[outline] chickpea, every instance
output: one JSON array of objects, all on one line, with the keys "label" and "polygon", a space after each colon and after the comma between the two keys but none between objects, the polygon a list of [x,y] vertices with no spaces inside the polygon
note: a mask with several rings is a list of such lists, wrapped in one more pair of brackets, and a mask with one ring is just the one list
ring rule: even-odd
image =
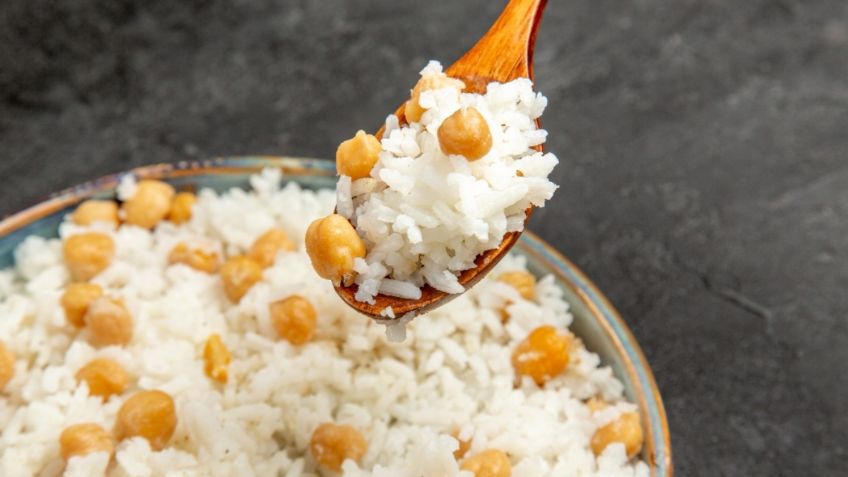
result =
[{"label": "chickpea", "polygon": [[204,369],[207,376],[222,383],[226,383],[228,379],[228,367],[232,359],[231,354],[222,340],[219,334],[213,334],[207,340],[204,346],[203,352],[204,362]]},{"label": "chickpea", "polygon": [[296,248],[284,231],[278,228],[272,228],[264,233],[255,240],[250,249],[247,255],[258,263],[264,268],[270,267],[274,262],[279,251],[292,251]]},{"label": "chickpea", "polygon": [[510,477],[512,470],[511,463],[508,457],[503,451],[495,449],[488,449],[465,460],[460,467],[463,470],[472,472],[475,477]]},{"label": "chickpea", "polygon": [[213,251],[208,251],[198,247],[190,247],[186,242],[180,242],[169,252],[168,260],[170,264],[183,264],[200,271],[208,273],[213,273],[218,270],[219,262],[219,258],[217,253]]},{"label": "chickpea", "polygon": [[596,396],[593,396],[586,401],[586,405],[591,413],[595,413],[600,411],[608,407],[608,405],[603,399]]},{"label": "chickpea", "polygon": [[381,149],[380,141],[374,136],[366,133],[362,130],[358,130],[354,137],[341,143],[336,152],[336,167],[339,174],[350,176],[352,180],[368,177],[373,167],[378,160]]},{"label": "chickpea", "polygon": [[80,204],[71,216],[72,221],[78,225],[87,226],[97,222],[101,222],[110,223],[116,226],[120,224],[118,212],[118,206],[116,202],[109,200],[86,200]]},{"label": "chickpea", "polygon": [[592,437],[591,442],[591,447],[594,454],[599,455],[604,451],[609,444],[617,442],[624,444],[628,457],[631,458],[637,455],[641,450],[643,442],[643,433],[640,421],[639,416],[636,412],[626,412],[621,414],[618,418],[598,428]]},{"label": "chickpea", "polygon": [[479,159],[484,156],[492,149],[492,136],[488,124],[481,114],[473,106],[465,109],[460,109],[444,120],[438,129],[437,134],[441,150],[447,155],[460,155],[471,161]]},{"label": "chickpea", "polygon": [[1,340],[0,343],[0,390],[2,390],[14,376],[15,357],[13,354]]},{"label": "chickpea", "polygon": [[92,423],[83,423],[70,426],[63,430],[59,437],[60,453],[63,459],[67,461],[73,457],[82,456],[96,452],[106,452],[111,456],[114,452],[114,442],[112,436],[98,424]]},{"label": "chickpea", "polygon": [[91,361],[78,370],[75,376],[78,382],[86,382],[89,390],[89,394],[93,396],[100,396],[104,401],[113,395],[118,395],[124,392],[128,385],[129,381],[129,377],[127,373],[119,363],[107,358],[98,358]]},{"label": "chickpea", "polygon": [[89,283],[72,283],[67,287],[60,300],[60,304],[64,310],[67,321],[77,327],[82,327],[84,324],[84,317],[91,303],[96,299],[102,296],[103,292],[102,288],[98,285]]},{"label": "chickpea", "polygon": [[299,295],[293,295],[273,303],[269,306],[273,325],[280,337],[295,345],[301,345],[309,341],[313,336],[316,328],[317,314],[313,305],[305,298]]},{"label": "chickpea", "polygon": [[142,180],[137,185],[136,191],[131,198],[124,202],[123,207],[125,221],[129,224],[150,229],[156,226],[160,221],[164,219],[171,209],[171,203],[175,192],[172,186],[164,182],[155,180]]},{"label": "chickpea", "polygon": [[341,469],[342,463],[347,459],[359,462],[367,450],[367,441],[360,431],[349,425],[339,425],[332,423],[325,423],[318,426],[313,433],[310,442],[310,451],[313,458],[321,467],[337,472]]},{"label": "chickpea", "polygon": [[353,269],[354,259],[364,257],[366,253],[365,245],[351,224],[343,217],[337,214],[333,214],[326,217],[312,222],[309,227],[306,234],[306,249],[315,270],[322,278],[332,280],[334,284],[347,283],[353,278]]},{"label": "chickpea", "polygon": [[107,297],[101,297],[93,301],[89,307],[84,320],[90,335],[90,340],[93,344],[101,346],[116,345],[125,345],[129,343],[133,334],[133,319],[121,300]]},{"label": "chickpea", "polygon": [[119,440],[134,437],[142,437],[148,440],[152,449],[157,450],[163,449],[172,436],[176,428],[177,420],[175,405],[172,397],[163,391],[155,390],[146,390],[137,393],[123,403],[117,414],[115,432]]},{"label": "chickpea", "polygon": [[522,271],[512,271],[503,273],[498,277],[498,281],[505,283],[515,288],[524,299],[529,301],[534,299],[536,295],[535,287],[536,283],[535,277],[530,273]]},{"label": "chickpea", "polygon": [[63,246],[64,260],[72,278],[78,281],[86,281],[92,278],[109,266],[115,254],[115,244],[111,237],[103,233],[91,232],[71,236],[64,241]]},{"label": "chickpea", "polygon": [[498,309],[500,319],[502,323],[506,323],[510,318],[510,314],[507,308],[510,304],[510,302],[507,302],[504,306],[504,307],[499,310]]},{"label": "chickpea", "polygon": [[220,269],[220,273],[226,294],[232,302],[238,303],[254,284],[261,280],[262,276],[262,267],[254,260],[244,256],[235,256],[227,260]]},{"label": "chickpea", "polygon": [[512,364],[518,375],[523,376],[529,376],[540,386],[566,369],[569,359],[570,336],[559,333],[553,326],[545,325],[533,330],[524,341],[519,344],[512,353]]},{"label": "chickpea", "polygon": [[407,122],[418,122],[425,111],[419,104],[420,95],[423,91],[447,88],[454,88],[460,91],[465,88],[465,84],[460,80],[449,77],[442,72],[437,74],[429,74],[422,77],[416,84],[411,92],[411,98],[404,104],[404,115]]},{"label": "chickpea", "polygon": [[179,192],[174,198],[167,216],[167,219],[176,224],[182,224],[190,220],[192,216],[194,206],[197,201],[195,194],[188,192]]},{"label": "chickpea", "polygon": [[470,448],[471,444],[471,440],[464,440],[459,437],[459,429],[458,429],[451,433],[451,436],[455,438],[458,442],[458,447],[453,453],[454,457],[457,461],[462,459],[466,454]]}]

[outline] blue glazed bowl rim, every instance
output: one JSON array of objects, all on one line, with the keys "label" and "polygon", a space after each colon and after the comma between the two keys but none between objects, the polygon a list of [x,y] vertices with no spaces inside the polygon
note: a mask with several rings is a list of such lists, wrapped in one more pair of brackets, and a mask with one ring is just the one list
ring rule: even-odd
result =
[{"label": "blue glazed bowl rim", "polygon": [[[620,314],[594,283],[575,265],[555,249],[532,232],[525,231],[517,245],[521,250],[547,265],[549,270],[577,296],[594,316],[624,362],[624,369],[634,386],[634,396],[642,412],[647,415],[648,427],[645,431],[646,454],[652,477],[671,477],[673,473],[669,427],[661,396],[652,371],[641,348]],[[336,172],[334,162],[323,159],[276,156],[242,156],[149,165],[109,175],[54,193],[33,205],[0,221],[0,239],[54,213],[97,194],[117,187],[123,177],[130,174],[138,178],[172,178],[206,175],[244,174],[258,172],[267,167],[280,168],[287,176],[334,176]]]}]

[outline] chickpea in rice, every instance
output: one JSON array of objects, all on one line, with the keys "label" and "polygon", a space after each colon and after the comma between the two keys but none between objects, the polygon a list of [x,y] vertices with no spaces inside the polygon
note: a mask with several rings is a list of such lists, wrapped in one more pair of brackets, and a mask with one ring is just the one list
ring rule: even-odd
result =
[{"label": "chickpea in rice", "polygon": [[108,223],[118,227],[120,221],[118,211],[118,204],[110,200],[86,200],[80,204],[77,208],[71,215],[71,219],[76,225],[87,226],[97,222]]},{"label": "chickpea in rice", "polygon": [[418,122],[426,111],[420,104],[420,94],[425,91],[446,88],[453,88],[460,92],[465,88],[465,84],[460,80],[449,77],[443,73],[432,73],[422,77],[416,84],[411,91],[410,98],[404,105],[404,115],[407,122]]},{"label": "chickpea in rice", "polygon": [[438,130],[437,135],[442,152],[448,155],[460,155],[471,161],[479,159],[486,155],[492,148],[492,135],[486,120],[477,109],[471,107],[459,109],[443,121]]},{"label": "chickpea in rice", "polygon": [[473,473],[475,477],[510,477],[512,470],[511,462],[508,456],[503,451],[496,449],[488,449],[464,460],[460,466],[461,470],[469,471]]},{"label": "chickpea in rice", "polygon": [[269,306],[272,323],[279,336],[294,345],[301,345],[311,340],[314,335],[317,321],[317,312],[310,301],[299,295],[293,295],[273,303]]},{"label": "chickpea in rice", "polygon": [[634,458],[641,450],[644,438],[639,416],[636,412],[624,412],[612,421],[598,428],[593,435],[591,441],[591,447],[595,455],[600,455],[605,450],[607,446],[613,443],[620,443],[624,445],[628,458]]},{"label": "chickpea in rice", "polygon": [[288,237],[282,229],[277,228],[273,228],[266,231],[255,240],[248,251],[247,256],[255,261],[264,268],[272,266],[279,252],[289,252],[295,249],[294,243]]},{"label": "chickpea in rice", "polygon": [[93,396],[99,396],[105,401],[113,395],[120,395],[128,387],[130,379],[128,374],[125,370],[122,365],[115,361],[107,358],[96,358],[79,369],[75,375],[76,380],[81,383],[85,382],[89,390],[89,394]]},{"label": "chickpea in rice", "polygon": [[367,451],[367,442],[363,434],[353,426],[330,423],[325,423],[320,425],[314,430],[310,440],[309,450],[313,458],[322,468],[336,472],[340,471],[343,462],[348,458],[358,463]]},{"label": "chickpea in rice", "polygon": [[171,438],[177,426],[176,408],[173,398],[168,394],[159,390],[147,390],[138,392],[123,403],[117,414],[115,432],[119,440],[134,437],[143,437],[148,441],[152,449],[157,450],[163,449]]},{"label": "chickpea in rice", "polygon": [[571,342],[569,335],[559,332],[554,326],[544,325],[533,330],[513,351],[511,359],[514,368],[518,376],[529,376],[540,386],[565,371],[569,361],[569,354]]},{"label": "chickpea in rice", "polygon": [[153,228],[166,217],[171,209],[172,203],[175,193],[174,188],[165,182],[154,180],[143,180],[138,183],[134,194],[123,203],[124,220],[128,224],[149,229]]},{"label": "chickpea in rice", "polygon": [[601,398],[597,396],[593,396],[586,400],[585,404],[591,413],[596,413],[606,408],[610,405]]},{"label": "chickpea in rice", "polygon": [[132,317],[123,302],[119,299],[108,297],[100,297],[93,301],[87,310],[84,320],[92,344],[99,346],[119,345],[120,346],[127,345],[132,339],[134,326]]},{"label": "chickpea in rice", "polygon": [[457,449],[453,453],[455,459],[460,460],[466,455],[471,446],[471,440],[465,440],[460,437],[460,433],[459,429],[455,429],[451,434],[452,437],[457,440],[458,444]]},{"label": "chickpea in rice", "polygon": [[[528,272],[522,271],[509,271],[501,274],[496,280],[511,286],[516,289],[522,298],[529,301],[535,299],[536,295],[536,280],[534,276]],[[506,322],[510,317],[507,307],[512,303],[512,300],[508,300],[500,311],[501,322]]]},{"label": "chickpea in rice", "polygon": [[205,249],[199,246],[192,246],[185,242],[180,242],[172,248],[168,256],[168,262],[171,264],[184,264],[196,270],[207,273],[215,273],[218,269],[220,260],[217,252]]},{"label": "chickpea in rice", "polygon": [[92,302],[103,295],[103,290],[99,285],[90,283],[73,283],[68,286],[60,299],[60,303],[64,311],[67,321],[76,327],[80,327],[84,326],[84,318]]},{"label": "chickpea in rice", "polygon": [[332,214],[326,217],[313,221],[308,227],[305,238],[307,251],[314,269],[323,278],[331,280],[337,286],[342,283],[347,284],[354,276],[354,259],[365,257],[366,248],[364,243],[348,220],[337,214]]},{"label": "chickpea in rice", "polygon": [[14,376],[15,372],[14,368],[15,364],[15,356],[7,347],[4,342],[0,341],[0,390],[1,392]]},{"label": "chickpea in rice", "polygon": [[115,245],[113,239],[107,234],[96,232],[90,232],[69,236],[63,243],[63,254],[65,262],[72,279],[78,281],[87,281],[106,269],[111,263],[115,254]]},{"label": "chickpea in rice", "polygon": [[381,145],[378,139],[374,136],[366,133],[362,130],[359,130],[354,137],[341,143],[337,149],[336,154],[336,167],[339,174],[349,176],[353,180],[368,177],[372,169],[379,159],[379,154],[381,150]]},{"label": "chickpea in rice", "polygon": [[261,265],[251,258],[244,256],[236,256],[228,259],[220,268],[220,275],[226,295],[232,303],[238,303],[242,298],[255,284],[261,280],[263,271]]},{"label": "chickpea in rice", "polygon": [[69,426],[62,431],[59,438],[60,455],[66,461],[72,458],[86,455],[96,452],[107,452],[110,456],[114,453],[115,447],[114,440],[110,434],[98,424],[92,423],[82,423]]},{"label": "chickpea in rice", "polygon": [[497,279],[498,281],[511,286],[516,289],[522,298],[529,301],[534,300],[536,296],[536,280],[534,276],[528,272],[524,271],[509,271],[501,274]]},{"label": "chickpea in rice", "polygon": [[228,380],[228,369],[233,357],[224,343],[220,335],[216,333],[209,336],[205,343],[203,351],[204,367],[205,374],[212,379],[225,384]]},{"label": "chickpea in rice", "polygon": [[197,201],[196,195],[190,192],[180,192],[175,195],[166,219],[176,224],[183,224],[189,221],[193,214],[193,208]]}]

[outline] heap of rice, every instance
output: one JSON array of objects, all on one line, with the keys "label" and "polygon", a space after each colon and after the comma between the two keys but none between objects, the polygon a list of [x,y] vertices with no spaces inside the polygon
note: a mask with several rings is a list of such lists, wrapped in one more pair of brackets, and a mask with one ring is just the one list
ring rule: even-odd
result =
[{"label": "heap of rice", "polygon": [[[490,83],[484,95],[461,92],[451,87],[421,92],[419,103],[426,111],[418,121],[400,126],[394,114],[387,119],[378,161],[368,177],[355,180],[341,175],[337,188],[339,213],[351,221],[368,250],[366,258],[356,260],[357,301],[372,303],[377,293],[409,299],[421,298],[420,288],[426,284],[446,293],[456,294],[465,291],[457,278],[460,272],[474,267],[474,260],[480,253],[498,247],[506,233],[523,231],[528,206],[542,207],[558,187],[547,178],[558,162],[554,154],[538,152],[532,148],[544,143],[548,133],[535,125],[547,104],[546,97],[533,91],[532,81],[522,78],[506,83]],[[474,107],[485,119],[492,137],[492,148],[481,158],[471,162],[461,155],[446,155],[440,147],[437,133],[444,120],[461,108]],[[442,66],[433,60],[421,72],[422,76],[441,74]]]},{"label": "heap of rice", "polygon": [[[125,225],[116,230],[63,223],[61,237],[96,228],[112,235],[118,249],[115,261],[92,281],[124,300],[135,320],[135,335],[127,347],[92,347],[65,318],[58,299],[69,280],[58,239],[28,238],[17,250],[15,268],[0,273],[0,338],[18,358],[14,377],[0,393],[0,476],[58,476],[64,471],[57,440],[62,428],[81,422],[93,422],[112,430],[119,406],[138,389],[160,389],[175,397],[178,420],[177,429],[167,448],[155,453],[142,437],[121,441],[111,464],[105,452],[70,459],[64,474],[70,476],[328,476],[317,469],[307,450],[311,432],[322,422],[350,423],[364,433],[369,448],[360,465],[348,460],[342,469],[345,477],[472,477],[469,472],[460,472],[452,454],[458,443],[449,433],[458,428],[462,438],[473,441],[468,456],[492,446],[509,453],[516,477],[570,476],[647,477],[649,468],[641,461],[628,461],[622,444],[612,444],[597,458],[588,445],[595,428],[636,407],[622,399],[622,386],[592,352],[575,345],[568,371],[541,388],[528,379],[515,388],[510,350],[534,328],[546,323],[564,329],[572,322],[567,306],[551,276],[539,280],[536,301],[525,301],[511,286],[488,280],[411,327],[406,343],[388,343],[380,326],[350,310],[313,271],[300,242],[297,251],[280,253],[275,263],[237,305],[225,299],[219,278],[181,265],[167,265],[167,253],[178,240],[203,239],[230,254],[243,252],[260,233],[275,225],[284,228],[292,238],[302,237],[309,221],[333,210],[332,191],[309,192],[291,183],[280,189],[280,173],[268,171],[252,179],[254,192],[234,190],[222,195],[202,190],[191,221],[181,227],[164,221],[153,231]],[[318,310],[318,328],[315,340],[298,348],[277,337],[269,319],[268,303],[296,292],[308,298]],[[117,360],[134,378],[129,390],[103,403],[74,380],[75,371],[95,356]],[[211,333],[219,333],[233,354],[227,384],[215,383],[203,373],[202,344]],[[593,415],[582,401],[597,394],[614,405]],[[499,270],[525,269],[519,258],[507,258]],[[512,318],[504,325],[498,313],[508,303]]]}]

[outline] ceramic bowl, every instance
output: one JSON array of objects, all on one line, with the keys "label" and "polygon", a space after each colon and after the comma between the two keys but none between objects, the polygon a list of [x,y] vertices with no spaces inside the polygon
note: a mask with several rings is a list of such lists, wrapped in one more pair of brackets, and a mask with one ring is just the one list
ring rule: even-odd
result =
[{"label": "ceramic bowl", "polygon": [[[614,373],[623,384],[627,398],[638,405],[645,434],[643,457],[650,466],[652,477],[670,477],[672,473],[670,436],[662,401],[650,367],[633,335],[619,314],[597,287],[573,264],[553,248],[531,232],[525,232],[513,251],[527,257],[529,268],[536,275],[553,274],[564,291],[574,317],[572,331],[581,338],[589,349],[599,354],[603,362],[611,366]],[[281,168],[284,173],[284,181],[295,181],[305,188],[313,189],[334,187],[335,179],[334,163],[325,160],[277,157],[242,157],[149,166],[127,171],[139,178],[153,178],[165,180],[181,190],[196,190],[207,188],[222,191],[235,187],[247,187],[249,175],[268,167]],[[17,245],[29,235],[56,237],[62,218],[80,202],[89,198],[115,198],[115,190],[124,172],[92,181],[60,192],[29,208],[0,221],[0,269],[14,264],[13,252]]]}]

